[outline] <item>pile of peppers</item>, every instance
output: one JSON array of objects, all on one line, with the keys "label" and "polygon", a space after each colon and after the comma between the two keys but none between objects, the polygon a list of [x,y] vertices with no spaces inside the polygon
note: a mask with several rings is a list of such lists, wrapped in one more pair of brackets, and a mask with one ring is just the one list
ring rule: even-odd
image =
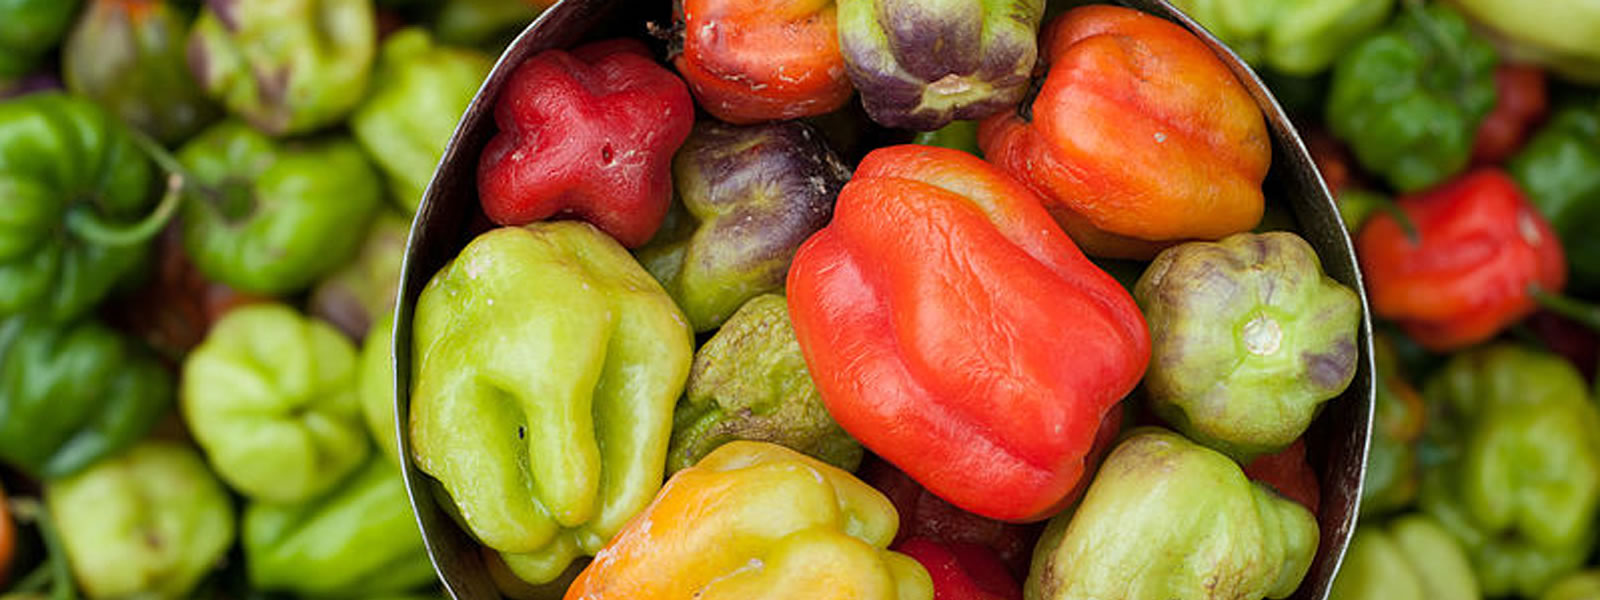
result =
[{"label": "pile of peppers", "polygon": [[[595,39],[513,63],[493,103],[493,136],[458,158],[474,162],[477,196],[462,249],[428,278],[411,318],[410,414],[394,415],[393,311],[409,226],[448,141],[504,46],[548,5],[547,0],[20,0],[0,3],[0,600],[443,597],[400,471],[416,466],[432,498],[480,548],[500,592],[518,600],[781,597],[919,600],[1255,599],[1293,597],[1329,549],[1327,463],[1328,406],[1353,401],[1365,309],[1376,326],[1376,402],[1358,525],[1328,598],[1600,599],[1600,335],[1600,54],[1593,43],[1600,10],[1575,0],[1532,11],[1507,0],[1177,0],[1205,34],[1122,6],[1051,0],[672,0],[636,38]],[[1223,41],[1266,81],[1303,133],[1350,232],[1370,297],[1334,280],[1266,180],[1278,161],[1260,105],[1205,37]]]}]

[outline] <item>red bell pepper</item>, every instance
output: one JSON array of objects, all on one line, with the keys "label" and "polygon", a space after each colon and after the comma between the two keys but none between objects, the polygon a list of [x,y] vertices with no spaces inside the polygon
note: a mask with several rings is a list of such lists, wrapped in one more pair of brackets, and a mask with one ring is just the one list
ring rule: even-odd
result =
[{"label": "red bell pepper", "polygon": [[1503,162],[1520,148],[1536,124],[1543,119],[1547,110],[1547,92],[1544,71],[1532,65],[1504,64],[1497,67],[1494,74],[1496,89],[1496,102],[1493,109],[1479,126],[1474,142],[1472,161],[1477,164],[1497,164]]},{"label": "red bell pepper", "polygon": [[515,226],[555,216],[575,216],[588,221],[631,249],[649,240],[666,216],[671,192],[670,166],[673,155],[688,137],[694,118],[693,102],[683,82],[652,60],[643,44],[633,39],[592,43],[569,52],[549,49],[521,63],[506,83],[494,110],[499,133],[485,147],[478,169],[478,189],[485,214],[497,224]]},{"label": "red bell pepper", "polygon": [[1268,485],[1282,495],[1303,505],[1314,515],[1318,514],[1320,502],[1320,486],[1315,473],[1307,461],[1305,443],[1302,437],[1283,450],[1273,454],[1258,456],[1242,469],[1248,478]]},{"label": "red bell pepper", "polygon": [[847,74],[836,26],[836,8],[833,0],[676,0],[675,21],[682,35],[681,50],[672,61],[691,87],[702,108],[719,119],[736,125],[827,114],[845,105],[854,91]]},{"label": "red bell pepper", "polygon": [[832,223],[809,239],[797,253],[788,275],[788,303],[799,344],[828,411],[854,437],[944,499],[965,510],[1000,520],[1029,521],[1046,518],[1061,509],[1087,468],[1086,461],[1106,413],[1137,384],[1149,359],[1150,345],[1145,321],[1128,292],[1079,252],[1026,187],[980,159],[959,150],[909,145],[879,149],[866,156],[839,196]]},{"label": "red bell pepper", "polygon": [[1530,205],[1513,180],[1496,168],[1483,168],[1440,186],[1396,201],[1410,222],[1407,227],[1385,212],[1371,217],[1356,237],[1358,257],[1365,274],[1372,307],[1377,315],[1398,322],[1408,335],[1427,348],[1441,353],[1485,341],[1536,310],[1533,288],[1556,294],[1566,282],[1566,265],[1560,241],[1548,222]]},{"label": "red bell pepper", "polygon": [[919,537],[896,544],[890,548],[917,560],[929,573],[933,582],[935,600],[1023,600],[1022,588],[1003,562],[986,546],[967,543],[942,543]]}]

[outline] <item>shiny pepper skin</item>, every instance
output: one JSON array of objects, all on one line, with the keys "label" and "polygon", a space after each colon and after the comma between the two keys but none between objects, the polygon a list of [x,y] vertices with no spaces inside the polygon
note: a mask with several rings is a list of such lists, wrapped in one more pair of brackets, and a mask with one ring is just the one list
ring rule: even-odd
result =
[{"label": "shiny pepper skin", "polygon": [[681,48],[672,61],[690,87],[699,105],[713,116],[728,123],[745,124],[820,115],[836,111],[849,100],[853,92],[839,44],[835,1],[831,0],[675,0],[675,20],[682,33]]}]

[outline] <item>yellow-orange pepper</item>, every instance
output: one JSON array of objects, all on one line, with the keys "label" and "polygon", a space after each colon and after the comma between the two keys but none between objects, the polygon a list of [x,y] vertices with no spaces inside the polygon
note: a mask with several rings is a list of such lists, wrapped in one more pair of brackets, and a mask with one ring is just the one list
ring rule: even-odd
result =
[{"label": "yellow-orange pepper", "polygon": [[707,600],[745,598],[829,600],[932,600],[932,581],[926,570],[910,557],[885,549],[897,533],[898,517],[891,503],[881,493],[844,471],[784,447],[764,442],[736,441],[725,444],[691,467],[675,474],[645,511],[631,521],[579,576],[565,596],[566,600],[635,599],[690,599]]}]

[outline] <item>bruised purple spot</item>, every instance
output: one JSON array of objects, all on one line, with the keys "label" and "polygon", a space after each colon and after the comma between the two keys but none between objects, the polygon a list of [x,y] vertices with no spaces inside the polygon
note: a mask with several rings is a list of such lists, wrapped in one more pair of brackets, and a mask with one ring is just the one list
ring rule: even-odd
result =
[{"label": "bruised purple spot", "polygon": [[207,0],[207,5],[217,17],[224,27],[230,31],[236,31],[239,29],[238,18],[238,0]]},{"label": "bruised purple spot", "polygon": [[1307,352],[1302,355],[1306,369],[1306,374],[1310,381],[1319,388],[1327,390],[1338,390],[1346,385],[1353,375],[1357,352],[1354,343],[1348,340],[1341,340],[1328,353],[1317,353]]},{"label": "bruised purple spot", "polygon": [[281,65],[275,70],[268,72],[258,68],[253,70],[258,89],[258,95],[266,105],[275,107],[283,105],[287,98],[287,90],[289,83],[290,73],[288,65]]},{"label": "bruised purple spot", "polygon": [[194,36],[190,40],[186,50],[186,60],[190,73],[202,87],[208,89],[213,86],[212,75],[209,67],[210,59],[208,47],[203,43],[201,36]]}]

